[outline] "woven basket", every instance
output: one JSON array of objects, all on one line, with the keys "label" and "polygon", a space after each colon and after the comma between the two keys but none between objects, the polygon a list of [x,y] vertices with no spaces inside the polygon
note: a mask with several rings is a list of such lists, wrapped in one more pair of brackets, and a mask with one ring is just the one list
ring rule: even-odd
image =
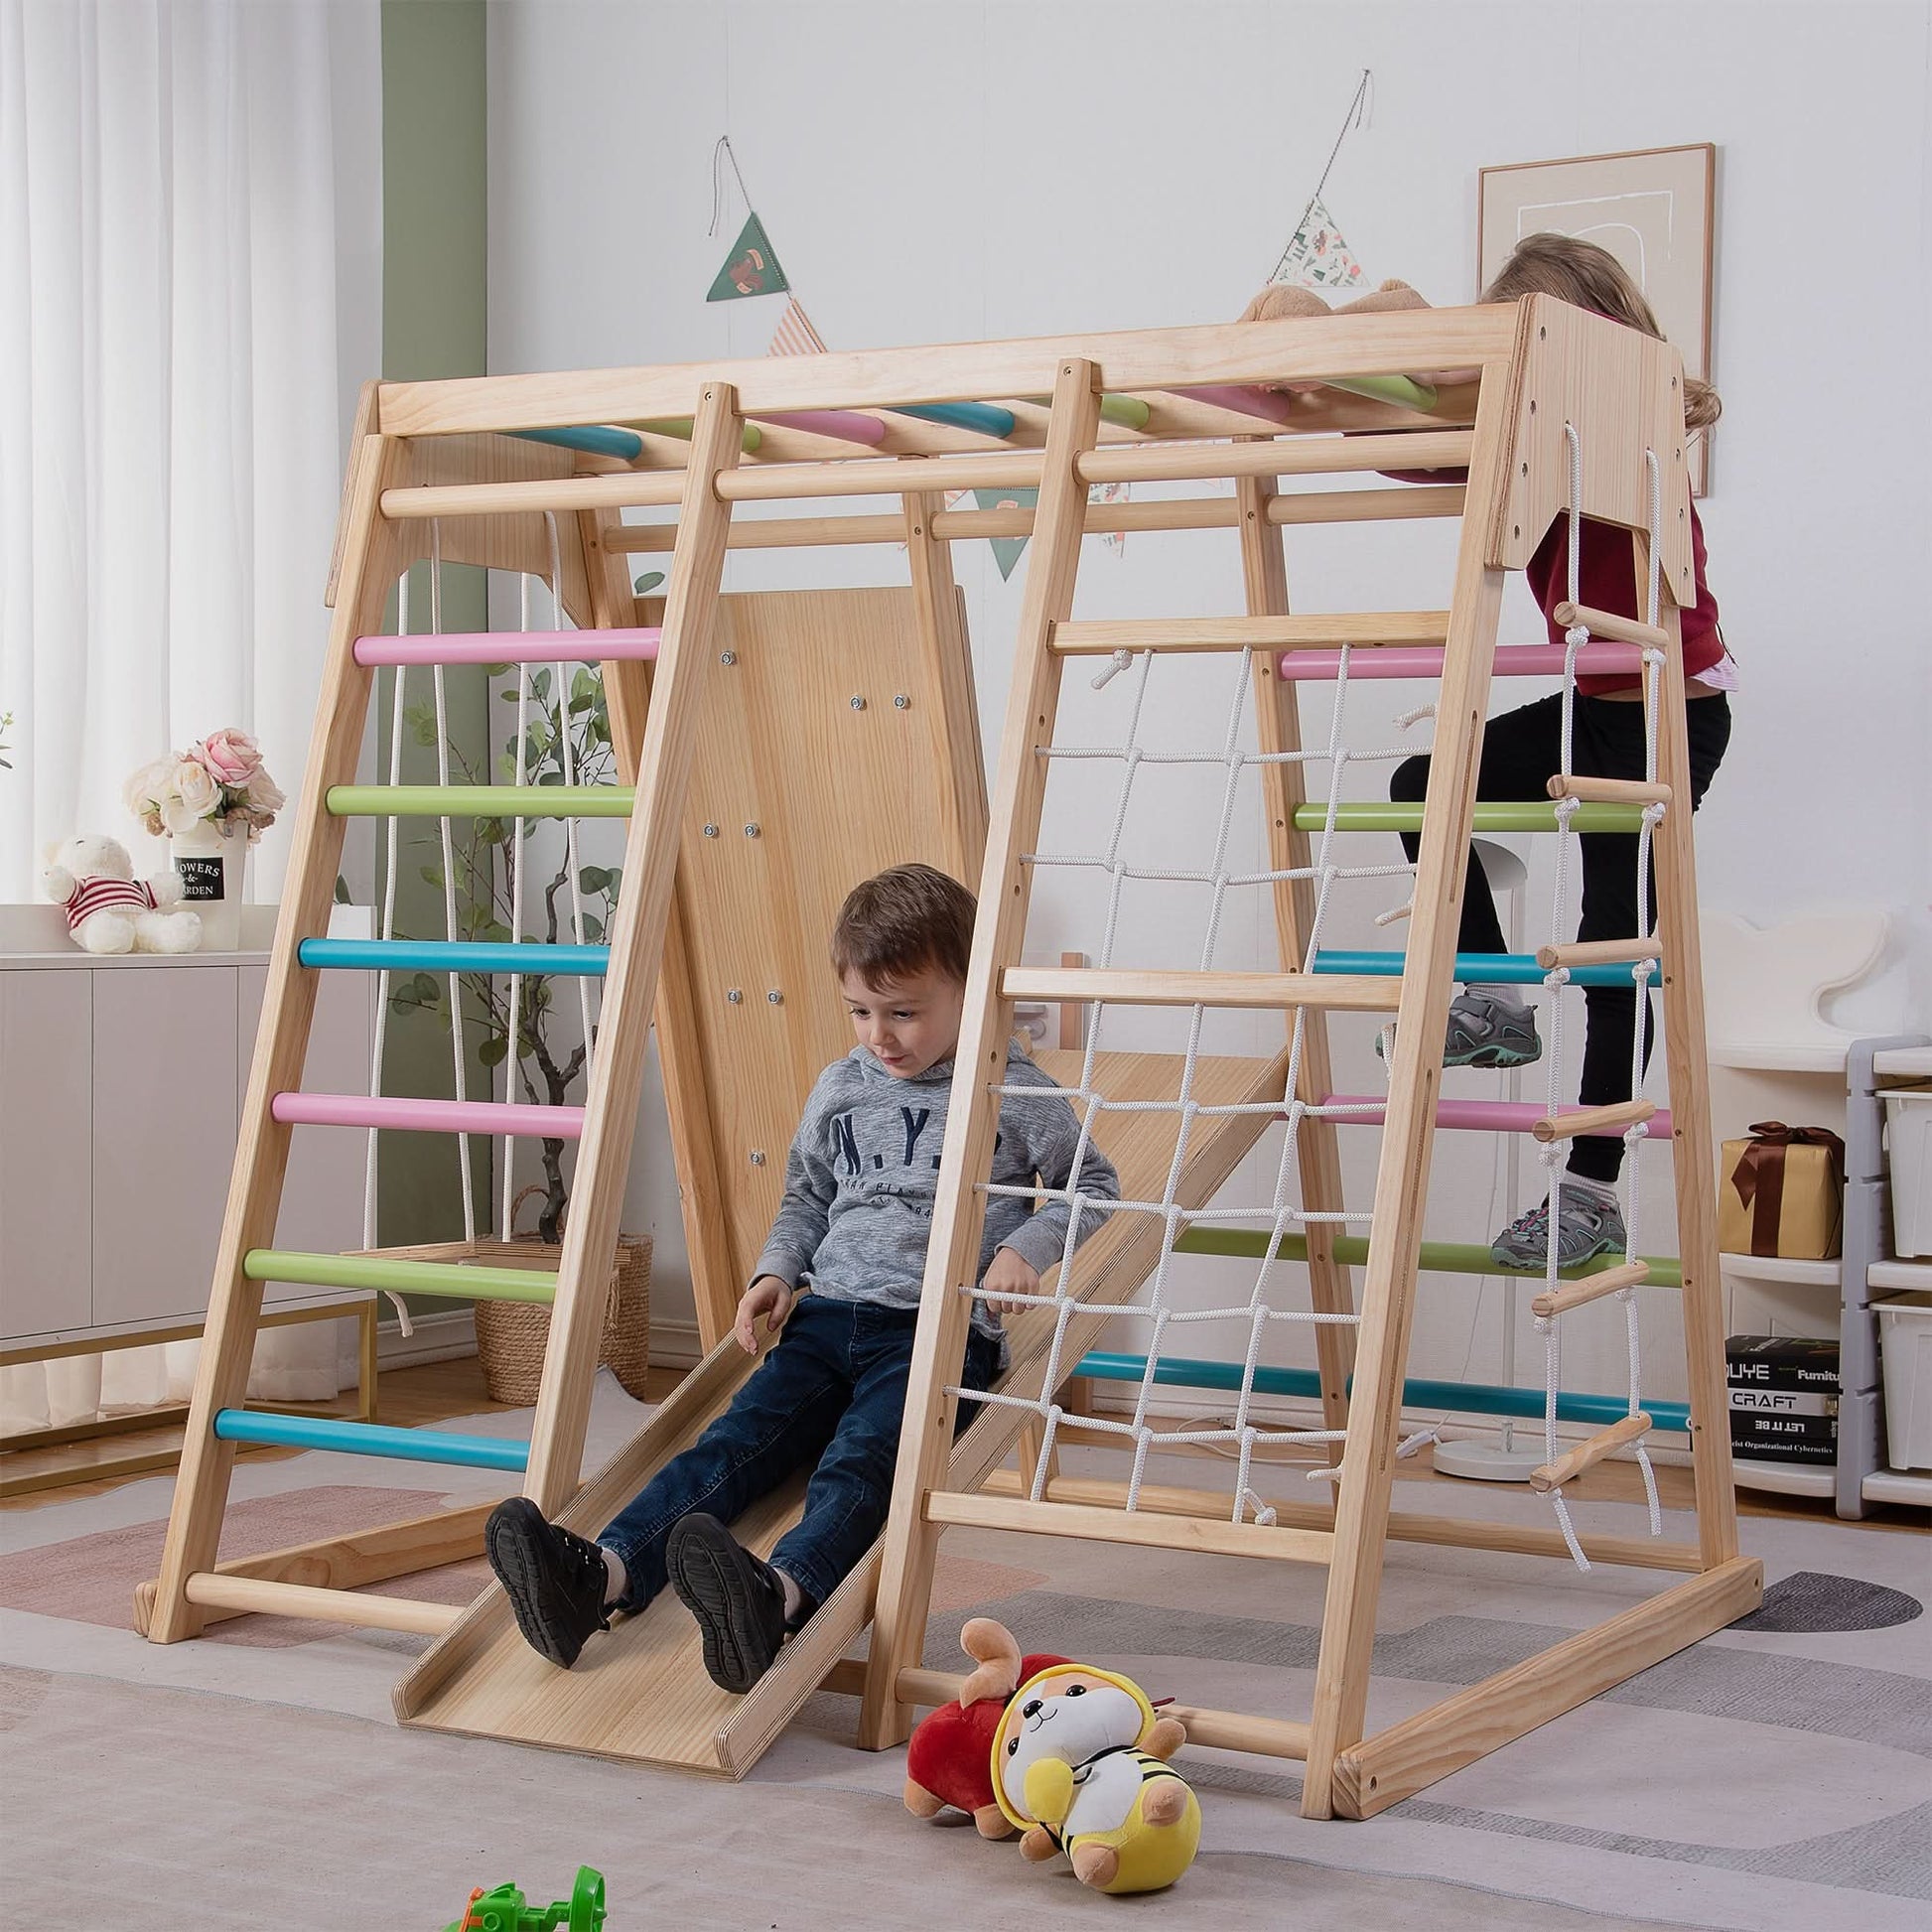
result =
[{"label": "woven basket", "polygon": [[[551,1311],[547,1306],[499,1301],[481,1301],[474,1306],[478,1352],[490,1401],[526,1407],[536,1401],[549,1334]],[[651,1246],[649,1238],[620,1234],[597,1356],[598,1365],[612,1368],[623,1389],[635,1399],[644,1400],[648,1358]],[[532,1237],[519,1237],[507,1243],[493,1243],[479,1257],[496,1265],[554,1270],[560,1250]]]}]

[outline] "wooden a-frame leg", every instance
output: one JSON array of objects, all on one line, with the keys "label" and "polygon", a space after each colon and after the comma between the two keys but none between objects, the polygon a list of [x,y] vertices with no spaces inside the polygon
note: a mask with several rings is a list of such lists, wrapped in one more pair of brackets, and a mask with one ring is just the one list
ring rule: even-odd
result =
[{"label": "wooden a-frame leg", "polygon": [[186,1598],[187,1579],[214,1565],[235,1448],[212,1434],[215,1414],[244,1404],[263,1288],[243,1276],[242,1260],[252,1248],[272,1246],[292,1129],[269,1116],[273,1094],[300,1086],[316,993],[316,976],[297,962],[299,940],[326,930],[346,822],[325,808],[329,785],[354,781],[372,675],[352,661],[354,638],[380,628],[383,606],[404,554],[394,529],[379,516],[379,495],[400,462],[398,443],[372,434],[359,446],[344,510],[344,533],[319,707],[295,818],[293,848],[268,971],[262,1018],[241,1114],[240,1133],[163,1558],[147,1627],[151,1641],[172,1642],[199,1634],[207,1613]]},{"label": "wooden a-frame leg", "polygon": [[[1290,615],[1283,530],[1270,521],[1267,507],[1276,490],[1272,479],[1239,479],[1236,487],[1247,611],[1253,617]],[[1274,762],[1260,767],[1271,870],[1306,869],[1310,863],[1310,839],[1295,823],[1295,808],[1307,799],[1305,766],[1299,762]],[[1297,1136],[1297,1157],[1303,1204],[1318,1212],[1340,1211],[1343,1196],[1336,1129],[1329,1119],[1303,1118]],[[1258,750],[1265,755],[1301,750],[1298,686],[1280,678],[1273,652],[1261,651],[1253,661]],[[1314,1333],[1324,1428],[1336,1432],[1346,1426],[1348,1379],[1354,1360],[1354,1331],[1344,1323],[1320,1322]],[[1306,1230],[1311,1308],[1319,1314],[1348,1314],[1353,1308],[1348,1270],[1333,1258],[1336,1223],[1315,1220]],[[1300,879],[1277,883],[1273,897],[1281,971],[1300,972],[1313,916],[1312,881]],[[1296,1097],[1318,1104],[1332,1091],[1327,1014],[1312,1010],[1306,1019]],[[1343,1445],[1327,1445],[1329,1462],[1339,1462]]]},{"label": "wooden a-frame leg", "polygon": [[730,506],[715,490],[716,475],[737,465],[742,426],[732,385],[707,382],[696,415],[651,699],[639,749],[636,789],[625,847],[624,891],[613,927],[596,1060],[589,1085],[574,1190],[533,1426],[524,1490],[548,1514],[555,1513],[577,1488],[611,1258],[615,1250],[651,1014],[669,919],[686,786],[695,742],[730,521]]},{"label": "wooden a-frame leg", "polygon": [[1728,1424],[1724,1314],[1713,1192],[1714,1159],[1697,902],[1680,613],[1667,603],[1662,621],[1669,639],[1660,681],[1659,777],[1672,788],[1672,803],[1658,828],[1653,847],[1662,958],[1664,1035],[1673,1126],[1672,1158],[1682,1274],[1682,1307],[1699,1541],[1707,1569],[1735,1559],[1739,1551]]},{"label": "wooden a-frame leg", "polygon": [[[675,1126],[679,1203],[702,1352],[708,1353],[729,1327],[738,1296],[722,1182],[703,1092],[705,1073],[693,1006],[690,956],[681,886],[673,890],[667,917],[654,1010],[655,1031],[667,1110]],[[643,621],[630,585],[628,556],[606,547],[604,532],[620,522],[616,512],[584,512],[578,516],[596,623],[617,628]],[[635,786],[650,699],[653,668],[648,660],[626,660],[602,666],[619,782]]]},{"label": "wooden a-frame leg", "polygon": [[943,1151],[860,1722],[860,1744],[877,1749],[904,1740],[912,1712],[897,1696],[897,1672],[920,1663],[938,1530],[924,1516],[925,1497],[947,1473],[955,1403],[944,1391],[958,1376],[971,1309],[960,1288],[976,1281],[985,1203],[975,1184],[989,1172],[1000,1103],[987,1090],[1005,1063],[1012,1014],[1000,987],[1003,969],[1021,959],[1032,872],[1023,859],[1037,837],[1047,765],[1034,748],[1051,741],[1060,669],[1049,648],[1051,626],[1070,618],[1087,495],[1074,462],[1096,439],[1100,399],[1097,367],[1083,358],[1065,358],[1056,377],[984,867]]},{"label": "wooden a-frame leg", "polygon": [[1316,1674],[1303,1812],[1313,1819],[1332,1816],[1335,1756],[1361,1737],[1396,1449],[1454,953],[1503,579],[1485,560],[1504,446],[1504,371],[1492,363],[1483,368],[1452,599],[1388,1101],[1377,1172],[1373,1241],[1365,1270],[1348,1437],[1337,1486],[1336,1524]]}]

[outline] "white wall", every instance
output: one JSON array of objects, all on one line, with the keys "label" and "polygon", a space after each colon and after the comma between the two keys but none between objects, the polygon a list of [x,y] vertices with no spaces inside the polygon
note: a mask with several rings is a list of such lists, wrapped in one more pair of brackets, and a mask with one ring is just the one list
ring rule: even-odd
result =
[{"label": "white wall", "polygon": [[[1764,923],[1839,903],[1894,906],[1899,926],[1884,975],[1840,1006],[1846,1024],[1886,1031],[1932,1009],[1928,627],[1917,580],[1928,527],[1924,362],[1927,8],[1906,4],[1203,4],[1022,0],[635,6],[613,0],[498,0],[491,13],[490,368],[501,371],[759,354],[782,304],[702,300],[743,216],[737,202],[709,237],[711,143],[728,129],[780,259],[828,344],[845,347],[1205,322],[1231,317],[1268,272],[1319,170],[1360,68],[1375,69],[1374,123],[1351,136],[1329,182],[1328,200],[1371,276],[1401,274],[1441,304],[1472,298],[1478,166],[1710,139],[1720,147],[1714,376],[1726,402],[1705,515],[1714,587],[1746,679],[1729,758],[1699,823],[1703,898]],[[1302,609],[1402,608],[1446,600],[1453,532],[1425,523],[1290,532],[1290,574]],[[1236,549],[1223,533],[1133,537],[1119,558],[1089,541],[1081,615],[1212,613],[1238,608]],[[1004,708],[1019,594],[979,544],[960,547],[989,741]],[[1418,1372],[1486,1374],[1494,1347],[1494,1286],[1479,1327],[1475,1286],[1436,1282],[1422,1297]],[[1437,1162],[1432,1233],[1484,1240],[1498,1221],[1503,1170],[1487,1144],[1453,1137]],[[852,551],[735,556],[732,584],[897,581],[897,553]],[[650,1114],[629,1206],[656,1230],[666,1314],[683,1261],[661,1116]],[[1094,944],[1094,896],[1065,874],[1043,878],[1032,937],[1042,951]],[[1222,736],[1227,677],[1212,672],[1158,708],[1158,735],[1200,747]],[[1195,784],[1138,824],[1164,850],[1208,849],[1219,802]],[[1381,684],[1349,701],[1351,744],[1402,743],[1392,718],[1430,693]],[[1336,912],[1339,944],[1395,943],[1369,919],[1403,893],[1393,879],[1354,886]],[[1230,911],[1217,965],[1272,964],[1266,917],[1254,902]],[[1065,735],[1105,740],[1126,698],[1125,678],[1097,699],[1075,679]],[[1566,1376],[1576,1386],[1615,1387],[1622,1346],[1608,1319]],[[1159,958],[1174,923],[1152,901],[1130,915],[1120,959]],[[1378,1085],[1364,1022],[1337,1045],[1340,1084]],[[1082,815],[1054,799],[1062,843],[1092,845],[1105,787],[1089,785]],[[1547,841],[1540,841],[1525,917],[1530,944],[1548,926]],[[1366,1204],[1372,1135],[1350,1135],[1351,1205]],[[1645,1234],[1669,1246],[1659,1153]],[[1518,590],[1504,636],[1541,634]],[[1384,766],[1350,774],[1351,795],[1377,795]],[[1682,1393],[1657,1345],[1658,1393]]]}]

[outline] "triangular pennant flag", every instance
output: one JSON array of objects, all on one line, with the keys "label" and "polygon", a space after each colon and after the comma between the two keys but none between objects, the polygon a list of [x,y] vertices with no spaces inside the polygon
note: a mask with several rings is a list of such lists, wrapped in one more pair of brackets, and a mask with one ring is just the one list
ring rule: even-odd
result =
[{"label": "triangular pennant flag", "polygon": [[720,271],[708,293],[707,302],[727,301],[784,291],[789,287],[759,217],[754,212],[748,219],[725,265]]},{"label": "triangular pennant flag", "polygon": [[826,352],[826,346],[794,295],[789,297],[785,311],[766,350],[767,356],[788,356]]},{"label": "triangular pennant flag", "polygon": [[[973,491],[978,506],[983,509],[1033,508],[1036,506],[1038,490],[1035,486],[1009,490],[978,488]],[[1027,537],[997,538],[989,539],[1003,579],[1009,580],[1027,545]]]},{"label": "triangular pennant flag", "polygon": [[[1127,482],[1111,482],[1089,485],[1089,504],[1126,503],[1131,497],[1131,483]],[[1125,531],[1109,531],[1101,534],[1103,548],[1111,549],[1117,555],[1124,554]]]},{"label": "triangular pennant flag", "polygon": [[1270,281],[1311,288],[1352,288],[1366,284],[1366,275],[1348,247],[1333,216],[1318,195],[1311,204]]}]

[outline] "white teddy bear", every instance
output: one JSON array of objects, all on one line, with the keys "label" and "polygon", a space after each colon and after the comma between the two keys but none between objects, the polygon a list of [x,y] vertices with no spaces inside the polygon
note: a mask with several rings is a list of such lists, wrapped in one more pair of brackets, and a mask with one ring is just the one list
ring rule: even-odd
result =
[{"label": "white teddy bear", "polygon": [[185,954],[199,949],[202,933],[201,916],[192,909],[178,908],[183,887],[172,869],[150,882],[135,882],[129,852],[119,843],[102,835],[79,835],[47,847],[42,883],[48,898],[65,907],[70,933],[80,948],[98,956],[130,953]]}]

